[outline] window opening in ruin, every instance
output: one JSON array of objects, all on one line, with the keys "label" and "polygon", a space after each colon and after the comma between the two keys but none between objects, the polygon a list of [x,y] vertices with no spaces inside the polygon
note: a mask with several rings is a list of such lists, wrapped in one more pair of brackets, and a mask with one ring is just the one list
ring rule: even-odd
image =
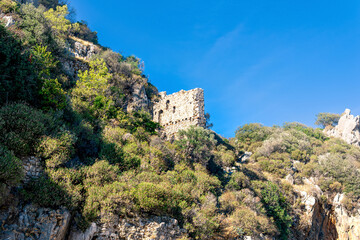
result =
[{"label": "window opening in ruin", "polygon": [[176,107],[174,105],[173,109],[173,113],[175,113]]},{"label": "window opening in ruin", "polygon": [[161,117],[163,113],[163,110],[160,110],[159,112],[158,119],[158,123],[161,124]]},{"label": "window opening in ruin", "polygon": [[168,99],[166,102],[166,110],[168,110],[168,109],[170,102]]}]

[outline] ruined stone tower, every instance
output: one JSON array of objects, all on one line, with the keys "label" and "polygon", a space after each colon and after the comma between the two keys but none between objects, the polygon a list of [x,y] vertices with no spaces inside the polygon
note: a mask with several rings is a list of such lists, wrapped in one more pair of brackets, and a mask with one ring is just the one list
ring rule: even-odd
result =
[{"label": "ruined stone tower", "polygon": [[187,91],[182,90],[176,93],[170,95],[166,95],[166,92],[160,92],[160,101],[155,103],[153,107],[153,121],[159,123],[163,128],[162,135],[169,140],[173,140],[175,138],[175,134],[180,130],[185,129],[192,125],[198,126],[205,127],[206,121],[204,111],[204,94],[203,89],[198,88]]}]

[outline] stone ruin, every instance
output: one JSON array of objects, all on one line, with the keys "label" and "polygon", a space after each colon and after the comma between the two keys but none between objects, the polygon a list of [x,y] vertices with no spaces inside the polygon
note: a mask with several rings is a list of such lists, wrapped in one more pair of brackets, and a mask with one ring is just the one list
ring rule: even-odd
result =
[{"label": "stone ruin", "polygon": [[153,105],[153,121],[159,123],[162,127],[161,134],[163,138],[170,140],[174,140],[176,137],[176,133],[180,130],[186,129],[190,126],[196,126],[205,127],[206,123],[205,115],[204,110],[204,94],[203,89],[198,88],[187,91],[182,90],[180,91],[166,96],[166,92],[159,92],[160,100]]},{"label": "stone ruin", "polygon": [[40,177],[43,171],[41,165],[40,159],[36,157],[32,156],[28,158],[25,158],[21,161],[23,161],[23,166],[25,175],[24,182],[26,183],[30,181],[31,179],[38,178]]}]

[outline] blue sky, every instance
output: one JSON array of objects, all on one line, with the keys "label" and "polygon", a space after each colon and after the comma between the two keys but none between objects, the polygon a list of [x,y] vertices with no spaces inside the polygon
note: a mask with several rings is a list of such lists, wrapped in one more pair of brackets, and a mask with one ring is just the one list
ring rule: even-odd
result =
[{"label": "blue sky", "polygon": [[153,84],[161,91],[172,93],[182,89],[187,90],[197,87],[203,88],[205,92],[205,107],[214,125],[213,130],[226,137],[232,137],[237,127],[247,123],[256,122],[269,126],[295,121],[312,126],[315,121],[315,115],[320,112],[329,112],[342,113],[345,108],[350,108],[353,114],[360,114],[360,1],[317,0],[313,1],[265,0],[246,1],[236,0],[203,0],[161,1],[69,0],[77,13],[77,19],[87,21],[92,30],[98,31],[99,43],[125,55],[135,55],[145,61],[145,73]]}]

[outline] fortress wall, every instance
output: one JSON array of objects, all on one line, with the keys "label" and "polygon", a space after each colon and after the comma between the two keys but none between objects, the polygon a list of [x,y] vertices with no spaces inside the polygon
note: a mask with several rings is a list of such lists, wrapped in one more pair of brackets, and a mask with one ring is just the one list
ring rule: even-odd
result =
[{"label": "fortress wall", "polygon": [[204,94],[203,89],[198,88],[187,91],[182,90],[176,93],[170,95],[166,95],[166,92],[161,92],[160,95],[161,98],[159,102],[154,103],[153,112],[153,120],[159,123],[163,128],[162,132],[168,140],[174,139],[176,133],[180,130],[185,129],[192,125],[198,126],[205,127],[206,121],[204,111]]}]

